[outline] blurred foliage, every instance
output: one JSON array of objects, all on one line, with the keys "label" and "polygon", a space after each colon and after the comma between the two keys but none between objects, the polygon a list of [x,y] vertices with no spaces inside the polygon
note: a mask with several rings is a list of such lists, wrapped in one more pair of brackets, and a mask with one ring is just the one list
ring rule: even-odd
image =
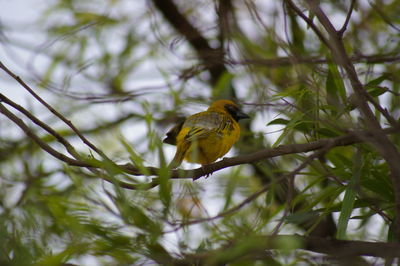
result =
[{"label": "blurred foliage", "polygon": [[[64,263],[110,265],[177,265],[185,259],[192,266],[202,261],[206,265],[223,262],[233,265],[295,265],[299,263],[314,265],[326,263],[329,258],[298,250],[299,244],[289,240],[276,251],[245,254],[258,246],[257,237],[277,231],[286,234],[311,234],[331,216],[335,222],[333,233],[325,233],[324,237],[332,238],[386,241],[394,215],[394,194],[386,161],[369,145],[364,143],[331,149],[295,176],[294,187],[283,186],[281,178],[307,160],[311,153],[286,155],[252,164],[232,167],[196,181],[186,180],[169,180],[166,164],[172,157],[174,148],[161,145],[163,134],[182,117],[205,109],[212,100],[234,94],[252,116],[251,124],[242,124],[242,138],[230,156],[286,144],[302,143],[344,135],[350,130],[363,130],[362,119],[352,104],[352,90],[344,74],[334,62],[328,50],[300,18],[285,8],[281,1],[174,1],[178,8],[206,39],[211,47],[218,47],[224,51],[224,62],[216,62],[227,69],[216,84],[212,84],[206,63],[197,59],[196,51],[165,18],[151,1],[107,0],[43,0],[46,7],[31,26],[46,40],[44,44],[30,37],[23,41],[13,38],[14,26],[12,21],[2,20],[2,45],[28,52],[32,57],[19,65],[27,70],[23,77],[54,107],[74,122],[81,132],[116,162],[130,162],[142,169],[146,166],[160,167],[159,186],[152,189],[127,190],[101,180],[101,174],[110,179],[137,183],[150,181],[149,177],[133,177],[118,171],[105,162],[103,173],[94,173],[82,168],[68,166],[45,154],[2,115],[0,140],[0,265],[60,265]],[[397,0],[389,1],[358,1],[344,37],[346,47],[369,94],[395,117],[399,115],[400,97],[399,41],[400,7]],[[71,142],[84,156],[97,156],[81,143],[73,132],[47,112],[28,102],[27,108]],[[324,9],[339,29],[346,17],[350,1],[321,1]],[[242,208],[217,219],[200,221],[229,210],[267,184],[268,191]],[[225,2],[233,4],[224,29],[219,23],[217,8]],[[56,140],[30,124],[43,141],[62,151]],[[377,110],[376,115],[384,128],[389,124]],[[399,148],[400,137],[394,134],[390,139]],[[18,85],[6,84],[4,94]]]}]

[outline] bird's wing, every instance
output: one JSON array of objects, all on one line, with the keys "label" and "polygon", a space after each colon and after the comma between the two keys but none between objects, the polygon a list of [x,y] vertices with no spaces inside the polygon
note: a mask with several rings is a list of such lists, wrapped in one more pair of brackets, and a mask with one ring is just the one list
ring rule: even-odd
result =
[{"label": "bird's wing", "polygon": [[167,136],[163,141],[163,142],[168,144],[175,145],[177,144],[177,142],[176,138],[179,133],[181,130],[184,122],[182,120],[182,122],[177,124],[167,132]]},{"label": "bird's wing", "polygon": [[208,136],[212,133],[222,134],[222,132],[231,122],[230,118],[225,115],[221,113],[215,112],[207,112],[202,112],[194,115],[187,118],[182,128],[189,128],[188,132],[183,139],[186,141],[194,141]]}]

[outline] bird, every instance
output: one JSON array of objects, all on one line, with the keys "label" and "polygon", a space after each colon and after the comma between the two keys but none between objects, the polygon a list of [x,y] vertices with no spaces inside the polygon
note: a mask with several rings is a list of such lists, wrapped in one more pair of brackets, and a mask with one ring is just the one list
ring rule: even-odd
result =
[{"label": "bird", "polygon": [[169,144],[177,146],[176,152],[169,166],[172,169],[179,167],[183,160],[193,163],[197,163],[203,166],[213,162],[225,155],[238,140],[240,136],[240,127],[237,121],[250,117],[242,111],[236,103],[230,100],[217,100],[211,104],[207,110],[187,117],[183,122],[177,124],[168,131],[163,142]]}]

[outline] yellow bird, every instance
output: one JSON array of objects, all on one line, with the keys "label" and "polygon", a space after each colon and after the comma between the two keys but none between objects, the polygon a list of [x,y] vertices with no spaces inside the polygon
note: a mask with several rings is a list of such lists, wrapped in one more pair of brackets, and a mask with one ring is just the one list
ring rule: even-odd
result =
[{"label": "yellow bird", "polygon": [[210,164],[227,153],[235,142],[239,139],[240,133],[239,120],[245,118],[249,118],[249,116],[241,111],[236,103],[229,100],[219,100],[212,103],[210,107],[205,111],[190,116],[183,122],[175,126],[168,132],[166,137],[162,142],[178,146],[175,155],[169,166],[172,168],[178,167],[184,159],[189,162],[203,164],[201,165]]}]

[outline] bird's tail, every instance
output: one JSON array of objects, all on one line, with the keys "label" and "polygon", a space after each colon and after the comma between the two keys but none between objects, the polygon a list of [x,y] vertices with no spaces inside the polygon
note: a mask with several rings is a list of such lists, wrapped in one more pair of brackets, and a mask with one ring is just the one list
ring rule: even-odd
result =
[{"label": "bird's tail", "polygon": [[169,168],[174,169],[181,165],[182,162],[189,147],[190,146],[186,144],[184,145],[178,145],[177,148],[176,152],[174,157],[168,166]]}]

